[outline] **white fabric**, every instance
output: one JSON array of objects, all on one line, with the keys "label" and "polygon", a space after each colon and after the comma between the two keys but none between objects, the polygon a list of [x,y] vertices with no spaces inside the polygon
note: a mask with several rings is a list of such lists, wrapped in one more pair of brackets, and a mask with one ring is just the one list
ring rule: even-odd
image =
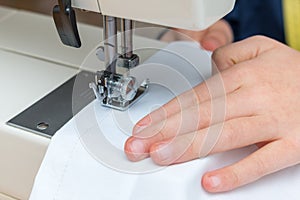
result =
[{"label": "white fabric", "polygon": [[[30,200],[79,200],[83,199],[128,200],[191,200],[210,199],[214,200],[267,199],[277,200],[286,199],[297,199],[300,194],[298,187],[300,183],[300,166],[290,168],[266,177],[254,183],[231,192],[213,195],[205,192],[201,186],[201,176],[206,172],[235,162],[256,150],[253,146],[211,156],[182,164],[165,167],[157,166],[149,159],[137,163],[133,163],[127,160],[123,150],[124,143],[130,134],[134,123],[155,108],[163,104],[179,93],[203,80],[197,70],[181,58],[178,54],[200,67],[203,77],[207,78],[210,73],[210,59],[207,53],[199,49],[195,44],[185,43],[174,43],[167,47],[167,51],[162,51],[156,54],[133,73],[142,77],[145,73],[155,84],[150,85],[149,92],[127,112],[119,112],[99,106],[99,102],[94,101],[67,123],[53,138],[35,181]],[[170,57],[170,51],[179,53]],[[161,71],[154,71],[158,66]],[[186,81],[185,77],[192,81]]]}]

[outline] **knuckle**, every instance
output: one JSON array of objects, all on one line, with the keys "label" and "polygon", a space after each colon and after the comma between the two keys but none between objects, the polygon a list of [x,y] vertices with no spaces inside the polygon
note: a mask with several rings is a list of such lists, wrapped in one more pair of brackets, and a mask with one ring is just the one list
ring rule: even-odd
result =
[{"label": "knuckle", "polygon": [[254,42],[257,43],[261,43],[268,44],[269,46],[269,48],[273,48],[274,47],[283,45],[283,44],[271,38],[261,35],[255,35],[257,36],[253,36],[246,39],[247,40],[249,40],[249,42],[254,43]]},{"label": "knuckle", "polygon": [[282,141],[284,145],[287,149],[291,149],[293,151],[299,151],[300,147],[300,139],[294,138],[287,138],[283,140]]},{"label": "knuckle", "polygon": [[222,142],[223,144],[227,144],[234,145],[236,142],[237,138],[236,133],[237,135],[236,131],[236,127],[235,129],[236,125],[235,127],[232,123],[229,122],[228,124],[227,122],[224,130],[222,134],[222,139],[223,137]]},{"label": "knuckle", "polygon": [[211,123],[211,112],[210,107],[206,106],[203,106],[197,109],[201,110],[200,111],[199,118],[198,123],[199,121],[197,129],[201,129],[201,128],[209,126]]},{"label": "knuckle", "polygon": [[274,141],[272,140],[276,140],[278,137],[278,133],[282,132],[280,130],[280,121],[281,121],[277,116],[271,115],[267,115],[264,119],[263,124],[260,125],[263,126],[269,127],[269,132],[268,130],[269,136],[269,140]]},{"label": "knuckle", "polygon": [[255,174],[255,178],[256,177],[258,178],[263,176],[266,175],[267,171],[267,167],[268,168],[265,161],[259,156],[257,156],[253,157],[253,158],[255,166],[253,170]]},{"label": "knuckle", "polygon": [[221,57],[222,59],[223,53],[223,48],[221,47],[219,48],[218,48],[214,51],[212,55],[212,60],[214,61],[218,61]]},{"label": "knuckle", "polygon": [[241,185],[241,179],[238,172],[233,168],[234,169],[230,170],[231,187],[231,189],[233,189]]},{"label": "knuckle", "polygon": [[203,139],[204,139],[202,134],[200,134],[194,133],[194,140],[193,138],[190,142],[189,148],[187,150],[189,155],[190,155],[194,158],[198,158],[206,156],[204,152],[206,152],[205,148],[204,150]]},{"label": "knuckle", "polygon": [[256,35],[254,36],[253,36],[247,39],[248,40],[251,42],[262,43],[266,43],[266,42],[270,44],[272,43],[275,44],[279,42],[277,42],[273,39],[270,38],[263,35]]},{"label": "knuckle", "polygon": [[[162,122],[159,128],[157,130],[158,136],[160,140],[166,140],[172,137],[176,137],[178,135],[182,125],[182,120],[177,116],[173,116]],[[175,123],[176,122],[178,123]]]},{"label": "knuckle", "polygon": [[199,153],[201,148],[199,144],[192,139],[189,139],[186,144],[187,144],[186,149],[187,154],[191,156],[192,158],[199,157]]},{"label": "knuckle", "polygon": [[267,37],[262,35],[257,35],[250,37],[249,40],[253,40],[260,41],[271,40]]},{"label": "knuckle", "polygon": [[160,130],[157,135],[159,141],[164,141],[170,138],[170,134],[168,134],[172,131],[164,129],[162,130]]}]

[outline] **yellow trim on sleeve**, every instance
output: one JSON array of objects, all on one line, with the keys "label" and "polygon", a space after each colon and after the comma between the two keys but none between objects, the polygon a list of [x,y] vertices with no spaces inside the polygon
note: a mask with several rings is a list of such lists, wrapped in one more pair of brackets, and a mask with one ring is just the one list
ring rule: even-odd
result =
[{"label": "yellow trim on sleeve", "polygon": [[283,13],[284,23],[285,35],[286,41],[288,45],[295,49],[300,50],[300,0],[282,0]]}]

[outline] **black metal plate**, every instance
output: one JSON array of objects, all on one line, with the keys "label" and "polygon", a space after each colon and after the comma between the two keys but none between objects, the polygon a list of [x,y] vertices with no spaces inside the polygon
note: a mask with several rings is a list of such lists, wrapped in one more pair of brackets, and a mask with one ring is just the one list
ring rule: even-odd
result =
[{"label": "black metal plate", "polygon": [[90,82],[94,81],[95,74],[87,71],[81,71],[76,75],[44,97],[22,112],[7,122],[9,125],[41,135],[45,136],[50,138],[65,124],[76,114],[83,108],[88,104],[95,99],[94,93],[89,87]]}]

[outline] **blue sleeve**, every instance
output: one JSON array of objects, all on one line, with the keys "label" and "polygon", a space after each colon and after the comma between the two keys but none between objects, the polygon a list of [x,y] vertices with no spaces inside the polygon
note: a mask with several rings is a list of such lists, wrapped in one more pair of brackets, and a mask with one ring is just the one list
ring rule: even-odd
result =
[{"label": "blue sleeve", "polygon": [[264,35],[270,37],[279,41],[285,43],[285,38],[283,24],[282,8],[282,4],[281,0],[237,0],[234,10],[223,18],[228,21],[232,28],[235,36],[235,41],[238,41],[254,35]]}]

